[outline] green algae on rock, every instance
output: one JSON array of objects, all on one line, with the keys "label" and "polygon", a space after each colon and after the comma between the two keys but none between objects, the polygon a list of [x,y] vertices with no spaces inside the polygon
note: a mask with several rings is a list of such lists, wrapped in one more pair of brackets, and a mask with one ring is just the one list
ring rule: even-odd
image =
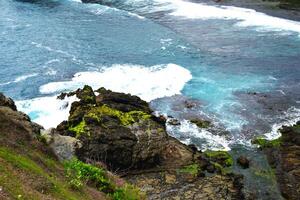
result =
[{"label": "green algae on rock", "polygon": [[272,140],[268,140],[264,138],[260,137],[256,138],[252,141],[253,144],[257,144],[258,145],[262,148],[267,148],[280,147],[281,143],[281,138],[279,138]]},{"label": "green algae on rock", "polygon": [[191,121],[191,123],[192,123],[196,125],[198,126],[196,127],[202,128],[206,128],[210,127],[211,123],[210,121],[198,119],[193,119],[189,121]]},{"label": "green algae on rock", "polygon": [[225,167],[229,167],[233,165],[233,159],[231,155],[226,151],[213,151],[207,150],[209,151],[205,151],[204,154],[210,161],[217,163],[222,166]]}]

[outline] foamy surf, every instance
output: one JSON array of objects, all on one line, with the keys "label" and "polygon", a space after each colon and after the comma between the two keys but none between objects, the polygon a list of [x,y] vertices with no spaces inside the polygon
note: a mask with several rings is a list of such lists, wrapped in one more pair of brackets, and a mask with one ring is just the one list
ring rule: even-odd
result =
[{"label": "foamy surf", "polygon": [[155,0],[161,2],[166,2],[170,4],[170,9],[174,10],[169,15],[175,16],[182,17],[190,19],[201,19],[205,20],[210,19],[236,20],[240,21],[236,23],[237,26],[246,27],[257,27],[257,30],[280,31],[291,31],[296,32],[300,34],[300,22],[289,20],[271,16],[251,9],[229,6],[215,6],[179,0]]},{"label": "foamy surf", "polygon": [[194,124],[187,120],[182,120],[179,125],[176,126],[167,124],[167,132],[172,136],[177,138],[182,142],[186,144],[190,144],[192,136],[193,137],[203,140],[204,142],[201,143],[201,146],[198,146],[199,149],[204,151],[209,149],[210,150],[220,150],[229,151],[230,149],[230,141],[228,141],[225,137],[213,134],[206,129],[202,128],[199,128]]},{"label": "foamy surf", "polygon": [[16,83],[27,80],[28,79],[34,77],[38,75],[38,73],[33,73],[31,74],[23,75],[16,78],[15,80],[4,83],[0,83],[0,85],[8,85],[12,83]]},{"label": "foamy surf", "polygon": [[45,128],[47,129],[53,127],[55,127],[60,123],[68,118],[71,105],[74,101],[78,100],[76,96],[67,97],[63,100],[59,100],[56,96],[51,96],[53,97],[44,97],[26,100],[18,101],[16,101],[17,108],[21,111],[28,114],[34,122],[35,122],[41,125]]},{"label": "foamy surf", "polygon": [[72,79],[68,81],[56,82],[49,83],[40,87],[40,92],[43,94],[59,93],[65,91],[70,91],[84,86],[85,85],[89,85],[95,89],[102,87],[118,92],[124,92],[136,95],[147,101],[149,101],[158,98],[180,94],[186,82],[192,79],[190,71],[176,64],[168,64],[164,65],[158,65],[150,67],[147,67],[139,65],[114,65],[101,71],[87,72],[82,72],[76,73]]},{"label": "foamy surf", "polygon": [[271,140],[279,138],[281,135],[280,130],[282,127],[283,126],[291,126],[295,125],[299,120],[300,122],[300,110],[299,108],[291,107],[282,118],[280,122],[272,125],[272,128],[270,132],[265,134],[266,139]]}]

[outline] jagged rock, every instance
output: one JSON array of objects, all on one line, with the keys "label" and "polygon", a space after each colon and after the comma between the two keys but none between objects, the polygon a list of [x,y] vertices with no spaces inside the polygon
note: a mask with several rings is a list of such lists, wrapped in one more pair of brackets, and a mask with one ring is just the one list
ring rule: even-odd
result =
[{"label": "jagged rock", "polygon": [[248,168],[249,168],[249,166],[250,162],[248,158],[244,156],[240,156],[237,160],[237,162],[241,167],[245,169]]},{"label": "jagged rock", "polygon": [[[238,199],[242,194],[241,189],[243,185],[240,180],[240,185],[236,185],[236,179],[229,175],[223,174],[224,178],[211,174],[211,177],[205,178],[205,170],[209,170],[209,166],[219,166],[219,170],[231,165],[232,159],[229,154],[225,152],[207,153],[207,156],[200,152],[195,145],[188,146],[167,135],[165,124],[167,120],[163,117],[157,117],[153,115],[148,103],[142,100],[138,97],[127,94],[113,92],[102,88],[96,90],[95,101],[82,101],[89,95],[94,96],[86,86],[85,88],[76,92],[68,95],[76,95],[80,100],[72,104],[68,121],[64,121],[55,129],[54,133],[75,138],[81,141],[82,147],[76,149],[76,154],[81,160],[105,163],[108,168],[123,172],[122,175],[129,181],[142,187],[142,190],[149,195],[149,199],[174,199],[174,197],[182,199],[195,199],[199,198],[208,199],[219,199],[219,197],[230,197],[227,199]],[[79,91],[85,95],[81,96],[77,92]],[[175,196],[173,191],[178,191]],[[214,168],[213,171],[219,171]]]},{"label": "jagged rock", "polygon": [[211,122],[206,120],[198,119],[194,119],[190,120],[190,122],[196,125],[200,128],[208,128],[211,124]]},{"label": "jagged rock", "polygon": [[269,141],[268,144],[274,144],[272,145],[264,145],[263,150],[266,154],[269,162],[272,167],[276,170],[276,174],[277,180],[279,184],[281,192],[284,198],[292,200],[298,200],[300,195],[300,121],[296,125],[289,127],[282,127],[281,132],[282,136],[274,141]]},{"label": "jagged rock", "polygon": [[13,100],[10,98],[5,97],[1,92],[0,95],[0,106],[3,106],[8,107],[15,111],[17,111],[17,108]]},{"label": "jagged rock", "polygon": [[92,159],[102,161],[113,168],[148,167],[159,163],[159,156],[163,150],[166,142],[167,134],[165,130],[165,126],[162,120],[151,114],[151,110],[147,102],[143,101],[138,97],[121,93],[117,93],[101,88],[96,91],[100,94],[96,97],[90,86],[86,86],[81,90],[77,90],[76,94],[80,101],[72,104],[69,117],[68,122],[64,122],[57,127],[57,133],[64,135],[75,137],[82,141],[82,148],[77,149],[77,156],[83,160]]},{"label": "jagged rock", "polygon": [[181,125],[180,121],[177,119],[173,118],[168,120],[168,124],[175,126],[177,126]]}]

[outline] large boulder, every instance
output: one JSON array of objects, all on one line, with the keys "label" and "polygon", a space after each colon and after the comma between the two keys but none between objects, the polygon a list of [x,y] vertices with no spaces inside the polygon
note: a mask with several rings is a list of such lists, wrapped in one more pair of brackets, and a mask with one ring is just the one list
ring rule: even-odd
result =
[{"label": "large boulder", "polygon": [[77,96],[79,101],[72,104],[68,121],[62,123],[57,127],[56,132],[61,135],[71,136],[79,139],[82,143],[82,147],[78,149],[76,153],[79,158],[83,160],[91,159],[104,162],[109,166],[116,169],[137,168],[145,168],[159,164],[161,156],[167,141],[167,134],[165,128],[165,121],[153,115],[148,103],[136,96],[132,96],[128,94],[118,93],[101,88],[96,91],[97,96],[89,86],[85,86],[82,90],[78,90],[73,94]]}]

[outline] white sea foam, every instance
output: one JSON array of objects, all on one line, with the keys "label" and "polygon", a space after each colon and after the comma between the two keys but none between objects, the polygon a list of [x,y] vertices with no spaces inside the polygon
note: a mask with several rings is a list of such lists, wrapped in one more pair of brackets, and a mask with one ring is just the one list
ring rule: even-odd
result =
[{"label": "white sea foam", "polygon": [[258,27],[257,31],[258,30],[287,31],[292,31],[300,33],[300,22],[289,20],[271,16],[251,9],[229,6],[215,6],[198,3],[196,3],[180,0],[155,0],[161,2],[166,2],[170,3],[170,7],[173,11],[170,15],[177,16],[192,19],[213,19],[234,20],[238,20],[237,26],[247,27],[251,26]]},{"label": "white sea foam", "polygon": [[283,117],[282,116],[281,122],[277,123],[272,125],[272,128],[270,132],[266,134],[265,135],[266,139],[271,140],[279,138],[281,135],[280,130],[282,127],[283,126],[290,126],[295,125],[299,120],[300,122],[300,109],[298,108],[293,107],[289,109]]},{"label": "white sea foam", "polygon": [[45,94],[58,93],[64,91],[74,90],[86,84],[91,86],[95,89],[103,87],[113,90],[113,91],[130,93],[138,96],[147,101],[162,97],[175,95],[180,93],[184,86],[192,77],[191,73],[186,69],[175,64],[168,64],[164,65],[159,65],[148,67],[137,65],[114,65],[101,71],[91,72],[84,72],[76,73],[73,78],[69,81],[55,82],[49,83],[40,87],[40,93]]},{"label": "white sea foam", "polygon": [[222,150],[229,151],[230,149],[230,141],[226,140],[226,138],[221,136],[212,134],[212,133],[205,129],[198,128],[195,124],[191,123],[187,120],[182,120],[180,125],[178,126],[168,125],[167,123],[167,130],[169,134],[177,138],[181,136],[184,138],[182,140],[180,139],[183,143],[189,144],[191,140],[191,137],[199,138],[204,140],[206,142],[203,142],[201,147],[198,147],[202,150],[208,150],[206,149],[215,150]]},{"label": "white sea foam", "polygon": [[66,97],[64,100],[60,100],[55,97],[57,96],[52,96],[54,97],[44,97],[26,100],[18,101],[16,101],[16,104],[19,110],[29,115],[33,121],[41,125],[46,129],[57,126],[59,123],[67,119],[69,114],[70,106],[71,108],[71,103],[77,100],[78,99],[74,96],[70,97]]},{"label": "white sea foam", "polygon": [[0,85],[8,85],[12,83],[17,83],[23,81],[24,81],[29,78],[34,77],[38,75],[38,73],[33,73],[31,74],[23,75],[16,78],[15,79],[15,80],[4,83],[0,83]]}]

